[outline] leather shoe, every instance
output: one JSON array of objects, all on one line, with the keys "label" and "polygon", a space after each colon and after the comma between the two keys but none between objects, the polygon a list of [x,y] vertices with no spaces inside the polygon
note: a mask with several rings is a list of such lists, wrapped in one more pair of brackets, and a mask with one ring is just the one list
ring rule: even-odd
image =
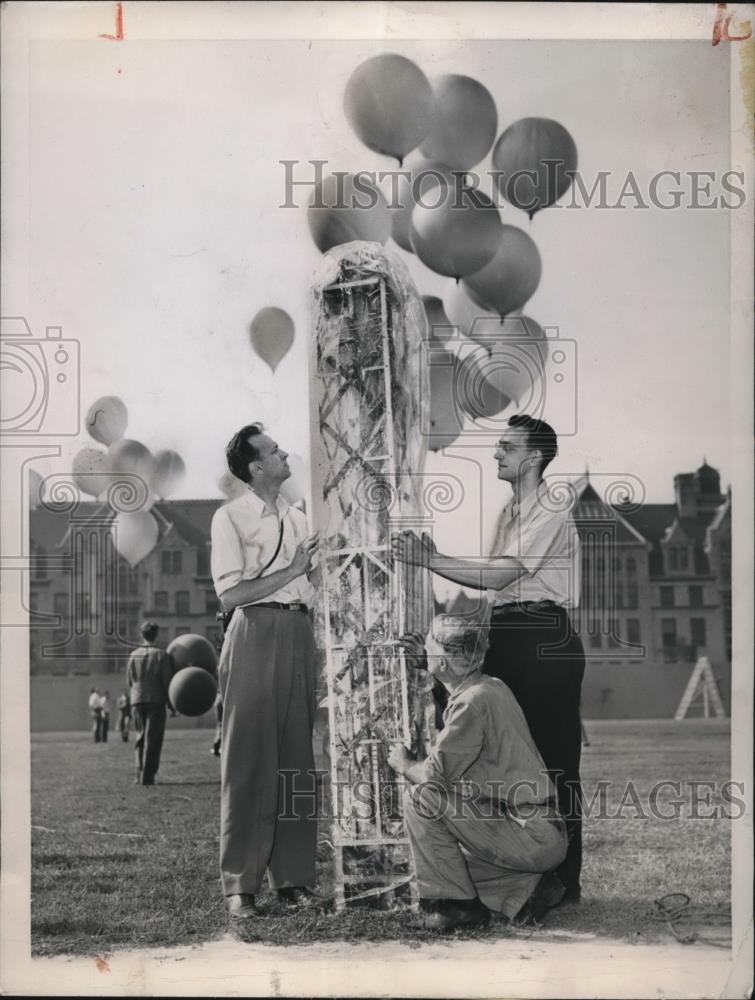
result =
[{"label": "leather shoe", "polygon": [[260,915],[255,903],[255,898],[253,894],[234,894],[227,897],[228,915],[233,920],[243,920],[253,918]]},{"label": "leather shoe", "polygon": [[554,872],[547,872],[540,879],[533,893],[513,920],[515,926],[524,927],[539,924],[543,919],[547,911],[559,905],[565,895],[565,889],[563,884]]},{"label": "leather shoe", "polygon": [[491,913],[478,897],[468,900],[441,899],[433,900],[420,900],[420,907],[424,912],[419,922],[425,929],[441,931],[450,931],[460,928],[471,928],[484,926],[489,922]]},{"label": "leather shoe", "polygon": [[295,886],[281,888],[277,890],[277,894],[280,901],[292,907],[307,907],[321,905],[327,901],[323,898],[318,896],[306,887]]}]

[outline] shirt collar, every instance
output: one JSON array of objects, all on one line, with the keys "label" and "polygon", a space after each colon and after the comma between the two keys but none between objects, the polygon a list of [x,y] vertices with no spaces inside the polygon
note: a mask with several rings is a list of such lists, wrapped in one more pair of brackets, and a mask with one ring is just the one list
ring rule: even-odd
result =
[{"label": "shirt collar", "polygon": [[524,497],[518,506],[513,496],[509,502],[509,510],[511,519],[516,515],[527,516],[537,506],[542,505],[543,499],[547,493],[547,487],[544,480],[539,483],[537,487]]},{"label": "shirt collar", "polygon": [[474,684],[478,683],[483,675],[478,671],[476,671],[465,679],[453,692],[449,692],[448,704],[454,701],[461,693]]},{"label": "shirt collar", "polygon": [[[267,510],[266,506],[263,500],[249,487],[247,493],[246,500],[250,507],[257,513],[261,515]],[[278,511],[281,515],[285,513],[289,506],[288,502],[283,498],[281,494],[278,494],[276,501]]]}]

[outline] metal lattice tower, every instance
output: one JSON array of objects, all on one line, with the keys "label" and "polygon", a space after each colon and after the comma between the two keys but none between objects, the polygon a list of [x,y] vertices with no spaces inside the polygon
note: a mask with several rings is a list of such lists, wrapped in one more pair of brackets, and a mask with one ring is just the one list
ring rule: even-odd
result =
[{"label": "metal lattice tower", "polygon": [[368,249],[369,268],[360,253],[341,253],[338,279],[315,290],[318,313],[312,375],[313,520],[321,534],[323,585],[323,618],[316,622],[325,651],[329,718],[330,774],[336,878],[336,907],[365,898],[387,902],[414,899],[411,863],[402,820],[403,782],[386,763],[392,741],[426,748],[432,713],[425,675],[408,667],[395,639],[405,631],[426,631],[433,610],[429,574],[392,563],[390,543],[392,532],[404,526],[421,527],[424,522],[418,473],[423,463],[420,410],[427,397],[421,351],[425,319],[418,297],[382,250]]}]

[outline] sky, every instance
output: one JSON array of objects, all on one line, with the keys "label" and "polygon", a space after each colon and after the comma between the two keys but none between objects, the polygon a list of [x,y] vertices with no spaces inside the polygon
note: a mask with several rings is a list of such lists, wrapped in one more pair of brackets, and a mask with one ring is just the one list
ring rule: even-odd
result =
[{"label": "sky", "polygon": [[[363,59],[386,49],[374,41],[133,41],[108,46],[95,41],[33,42],[30,51],[30,321],[37,335],[49,324],[81,342],[81,399],[85,409],[100,395],[118,395],[130,410],[127,434],[154,450],[176,449],[189,469],[180,497],[218,497],[226,442],[239,425],[260,418],[283,445],[308,460],[308,361],[312,337],[311,282],[320,255],[309,236],[304,206],[285,209],[282,159],[327,159],[329,170],[386,170],[396,163],[363,147],[343,115],[342,98],[347,78]],[[642,480],[648,501],[671,501],[673,474],[696,469],[705,455],[726,481],[729,470],[729,213],[726,209],[545,209],[530,223],[525,213],[506,205],[501,221],[524,228],[536,242],[543,261],[543,279],[524,312],[574,345],[575,374],[561,403],[548,399],[544,415],[558,427],[577,422],[563,438],[552,472],[573,477],[588,468],[598,483],[629,474]],[[727,171],[729,164],[729,61],[724,50],[703,42],[391,41],[388,49],[413,58],[429,77],[450,71],[474,76],[490,90],[498,107],[499,131],[520,117],[541,116],[559,120],[575,138],[583,177],[610,170],[609,189],[615,201],[627,172],[633,170],[642,190],[659,170]],[[476,447],[430,457],[427,470],[463,481],[467,499],[483,512],[477,520],[461,509],[445,517],[438,541],[475,547],[508,494],[496,480],[491,448]],[[247,329],[257,310],[270,304],[287,309],[296,326],[296,342],[274,375],[251,350]],[[442,295],[448,282],[391,242],[387,246],[407,263],[420,294]],[[35,466],[42,472],[69,467],[74,452],[91,441],[85,434],[65,447],[62,463]]]}]

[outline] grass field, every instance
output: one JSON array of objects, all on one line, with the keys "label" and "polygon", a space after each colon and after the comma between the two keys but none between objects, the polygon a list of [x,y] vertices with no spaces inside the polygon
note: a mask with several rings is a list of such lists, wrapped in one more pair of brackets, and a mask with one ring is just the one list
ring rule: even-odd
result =
[{"label": "grass field", "polygon": [[[34,954],[103,953],[121,947],[143,947],[207,941],[228,930],[218,873],[219,762],[209,755],[212,731],[168,731],[157,785],[151,788],[132,785],[133,743],[92,744],[87,733],[35,734],[32,740],[32,942]],[[589,933],[636,941],[671,938],[667,925],[652,919],[653,900],[670,891],[686,891],[696,908],[727,910],[730,884],[730,820],[704,818],[721,800],[698,790],[698,818],[689,781],[715,782],[718,787],[729,778],[729,722],[691,720],[680,723],[669,721],[588,722],[591,745],[583,750],[583,782],[588,800],[597,794],[598,782],[608,782],[600,808],[585,823],[583,897],[581,904],[552,911],[543,929],[525,933],[547,936],[555,932]],[[431,936],[409,928],[410,913],[350,909],[344,913],[287,913],[270,895],[261,897],[267,915],[246,931],[246,939],[284,945],[331,940],[398,940],[410,945]],[[670,820],[650,815],[649,796],[655,782],[681,781],[683,805]],[[321,824],[320,887],[326,892],[332,880],[327,824]],[[492,938],[522,933],[495,923],[472,937]],[[671,814],[678,789],[667,787],[658,798],[660,808]]]}]

